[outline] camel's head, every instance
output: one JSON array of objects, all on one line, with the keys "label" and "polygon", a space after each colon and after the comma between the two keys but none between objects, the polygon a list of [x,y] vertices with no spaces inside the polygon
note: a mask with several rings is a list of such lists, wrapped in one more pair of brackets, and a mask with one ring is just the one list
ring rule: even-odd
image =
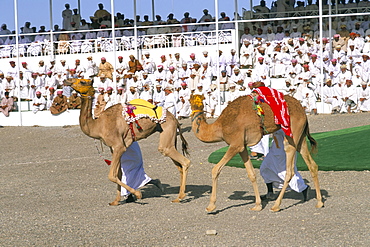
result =
[{"label": "camel's head", "polygon": [[76,91],[81,94],[82,97],[93,96],[95,93],[95,89],[94,89],[92,84],[93,84],[92,80],[88,79],[82,79],[70,78],[72,79],[68,79],[64,80],[64,84],[70,86]]},{"label": "camel's head", "polygon": [[190,101],[192,112],[192,114],[196,112],[200,112],[203,111],[204,107],[203,100],[205,99],[204,95],[193,94],[192,93],[190,97]]}]

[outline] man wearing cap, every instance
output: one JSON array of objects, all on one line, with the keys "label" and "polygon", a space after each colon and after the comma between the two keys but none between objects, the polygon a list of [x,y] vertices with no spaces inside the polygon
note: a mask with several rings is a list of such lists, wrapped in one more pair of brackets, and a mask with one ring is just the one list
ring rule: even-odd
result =
[{"label": "man wearing cap", "polygon": [[192,68],[189,79],[187,81],[188,86],[191,91],[195,90],[196,89],[196,85],[200,82],[201,78],[201,74],[200,65],[197,63],[196,62],[193,66],[193,70]]},{"label": "man wearing cap", "polygon": [[44,110],[46,105],[46,101],[44,97],[42,97],[42,95],[40,91],[38,91],[35,93],[35,97],[33,99],[32,104],[33,108],[33,112],[35,115],[38,111],[42,111]]},{"label": "man wearing cap", "polygon": [[228,56],[227,55],[225,60],[226,64],[226,69],[229,76],[231,76],[234,68],[239,68],[240,64],[239,62],[239,58],[236,54],[236,50],[235,49],[231,49],[230,54]]},{"label": "man wearing cap", "polygon": [[75,60],[75,64],[74,68],[78,79],[79,78],[83,78],[84,76],[85,70],[83,66],[81,64],[80,59],[77,59]]},{"label": "man wearing cap", "polygon": [[211,69],[208,63],[204,63],[203,62],[202,67],[200,70],[200,81],[202,84],[205,91],[207,91],[209,89],[212,82],[212,77],[213,77]]},{"label": "man wearing cap", "polygon": [[102,56],[101,61],[98,72],[99,71],[97,76],[100,77],[103,75],[111,80],[113,80],[113,73],[114,69],[112,65],[108,62],[107,62],[105,57],[103,57]]},{"label": "man wearing cap", "polygon": [[[16,85],[20,87],[20,96],[21,100],[29,100],[29,81],[24,75],[23,71],[20,71],[19,78],[15,79],[17,80]],[[0,90],[1,92],[1,88]]]},{"label": "man wearing cap", "polygon": [[340,67],[340,71],[338,75],[338,81],[340,84],[344,84],[345,83],[347,79],[351,79],[352,77],[351,71],[347,70],[347,65],[343,64]]},{"label": "man wearing cap", "polygon": [[46,95],[46,109],[49,110],[52,104],[55,97],[57,96],[56,91],[54,87],[49,87],[48,89],[48,93]]},{"label": "man wearing cap", "polygon": [[298,83],[298,76],[303,70],[302,66],[299,64],[298,63],[297,59],[292,59],[291,61],[291,65],[287,66],[286,73],[286,78],[289,78],[294,86],[295,85]]},{"label": "man wearing cap", "polygon": [[209,56],[208,51],[203,51],[202,54],[203,55],[200,59],[199,62],[202,64],[207,63],[210,68],[213,66],[213,62],[211,57]]},{"label": "man wearing cap", "polygon": [[180,84],[178,76],[178,71],[176,71],[174,66],[169,66],[169,70],[166,74],[166,85],[163,86],[165,87],[170,84],[172,87],[176,88],[180,86]]},{"label": "man wearing cap", "polygon": [[64,60],[60,60],[60,64],[57,68],[57,72],[60,73],[62,73],[63,78],[66,78],[69,72],[69,68],[70,69],[68,65],[66,64],[66,60],[62,59]]},{"label": "man wearing cap", "polygon": [[362,62],[361,52],[357,49],[355,49],[355,45],[353,44],[352,44],[348,46],[347,53],[347,66],[349,67],[350,71],[353,71],[353,68],[360,62]]},{"label": "man wearing cap", "polygon": [[150,103],[153,103],[153,99],[152,90],[148,82],[144,82],[146,83],[143,83],[143,91],[140,93],[139,98],[147,101]]},{"label": "man wearing cap", "polygon": [[18,76],[18,69],[17,69],[15,61],[10,61],[9,64],[10,62],[10,67],[7,72],[7,75],[12,76],[10,77],[17,78]]},{"label": "man wearing cap", "polygon": [[341,38],[340,34],[335,34],[333,37],[332,44],[334,49],[335,48],[339,46],[341,50],[344,50],[342,51],[346,52],[346,43],[344,39],[342,38]]},{"label": "man wearing cap", "polygon": [[142,64],[143,68],[144,71],[149,74],[153,74],[155,70],[155,64],[154,60],[150,57],[150,54],[147,50],[145,53],[144,51],[144,56],[142,60]]},{"label": "man wearing cap", "polygon": [[141,65],[139,61],[136,59],[134,55],[129,55],[128,67],[128,71],[127,72],[135,73],[137,69],[137,66],[140,65]]},{"label": "man wearing cap", "polygon": [[179,79],[183,82],[187,83],[188,82],[188,78],[190,78],[191,71],[189,70],[191,69],[188,69],[187,63],[183,63],[181,69],[179,69]]},{"label": "man wearing cap", "polygon": [[341,64],[345,64],[347,61],[346,53],[340,48],[343,48],[339,45],[337,45],[334,50],[333,53],[332,57],[338,60],[336,61]]},{"label": "man wearing cap", "polygon": [[242,47],[240,49],[240,64],[241,68],[246,69],[252,68],[253,64],[253,59],[255,55],[254,48],[251,44],[249,40],[244,40],[243,43]]},{"label": "man wearing cap", "polygon": [[[97,91],[98,91],[97,93],[95,105],[94,112],[94,119],[99,118],[100,114],[104,111],[106,103],[104,98],[105,90],[103,87],[98,87]],[[123,102],[121,103],[125,103],[127,102]]]},{"label": "man wearing cap", "polygon": [[342,99],[346,107],[347,113],[355,113],[352,111],[356,109],[355,108],[357,104],[357,89],[353,84],[351,79],[347,79],[345,84],[342,89]]},{"label": "man wearing cap", "polygon": [[253,74],[254,81],[258,81],[262,82],[266,85],[269,85],[270,83],[269,70],[269,66],[264,62],[264,58],[263,57],[259,57],[254,69]]},{"label": "man wearing cap", "polygon": [[245,76],[241,73],[239,68],[235,68],[234,67],[233,72],[230,77],[229,80],[230,83],[235,83],[237,91],[241,91],[240,88],[241,90],[244,86],[244,82]]},{"label": "man wearing cap", "polygon": [[339,80],[338,76],[340,72],[340,65],[335,58],[334,58],[330,60],[330,65],[329,63],[328,69],[327,78],[331,78],[334,84],[339,82]]},{"label": "man wearing cap", "polygon": [[370,71],[370,64],[369,55],[367,54],[363,54],[362,57],[362,59],[360,63],[358,62],[354,67],[352,71],[353,71],[353,75],[360,81],[354,86],[360,85],[361,81],[365,81],[365,82],[369,81]]},{"label": "man wearing cap", "polygon": [[118,56],[118,63],[116,65],[116,71],[118,75],[118,77],[123,78],[125,73],[128,68],[128,64],[123,61],[123,57],[122,56]]},{"label": "man wearing cap", "polygon": [[229,90],[226,96],[226,100],[225,100],[228,105],[230,103],[240,96],[239,90],[236,90],[236,84],[234,82],[230,82],[232,83],[229,83]]},{"label": "man wearing cap", "polygon": [[163,65],[159,65],[158,64],[157,69],[154,73],[154,79],[156,84],[161,84],[159,85],[164,86],[166,83],[166,73],[163,67]]},{"label": "man wearing cap", "polygon": [[104,95],[104,100],[106,103],[104,109],[105,110],[110,107],[116,104],[116,98],[114,94],[113,93],[113,87],[107,87],[106,92]]},{"label": "man wearing cap", "polygon": [[336,87],[333,86],[332,81],[331,79],[327,79],[325,84],[323,88],[323,93],[322,98],[324,103],[331,104],[332,106],[332,114],[336,114],[340,112],[341,106],[341,94],[338,94],[338,92],[341,92],[341,88],[339,91]]},{"label": "man wearing cap", "polygon": [[80,109],[81,107],[81,97],[79,96],[78,95],[76,91],[73,91],[71,96],[69,98],[68,105],[68,109]]},{"label": "man wearing cap", "polygon": [[193,53],[191,53],[190,56],[190,58],[187,62],[188,67],[191,71],[193,68],[194,64],[200,64],[200,60],[199,62],[197,58],[196,60],[196,55]]},{"label": "man wearing cap", "polygon": [[176,118],[176,103],[177,101],[173,92],[174,89],[172,85],[168,85],[164,90],[165,94],[164,104],[163,107],[168,111],[174,115]]},{"label": "man wearing cap", "polygon": [[57,97],[55,97],[51,106],[50,109],[51,114],[55,115],[58,114],[59,114],[67,110],[68,108],[68,104],[67,97],[63,95],[63,91],[62,90],[58,90],[57,93]]},{"label": "man wearing cap", "polygon": [[45,92],[49,89],[47,88],[54,87],[52,88],[57,88],[57,82],[54,75],[53,76],[52,71],[48,71],[46,76],[45,79]]},{"label": "man wearing cap", "polygon": [[163,90],[162,91],[162,86],[160,84],[156,83],[155,85],[155,89],[153,95],[153,103],[158,106],[163,106],[164,104],[165,98],[165,94]]},{"label": "man wearing cap", "polygon": [[86,63],[84,78],[89,79],[93,78],[98,72],[98,68],[96,64],[93,60],[92,56],[88,56],[87,59],[87,65]]},{"label": "man wearing cap", "polygon": [[129,102],[134,99],[138,99],[139,98],[139,94],[137,88],[135,86],[131,86],[130,85],[129,90],[126,91],[127,96],[126,100],[127,98],[127,102]]},{"label": "man wearing cap", "polygon": [[9,112],[13,110],[14,106],[14,101],[12,97],[9,97],[10,92],[5,92],[0,104],[0,112],[1,112],[6,116],[4,117],[9,117]]},{"label": "man wearing cap", "polygon": [[179,71],[181,69],[182,65],[184,62],[184,61],[181,56],[180,58],[180,53],[175,53],[173,58],[170,54],[170,65],[174,66],[177,71]]},{"label": "man wearing cap", "polygon": [[370,88],[368,87],[368,83],[363,81],[362,83],[361,81],[361,86],[358,90],[357,95],[358,93],[358,110],[361,112],[369,112],[370,110]]}]

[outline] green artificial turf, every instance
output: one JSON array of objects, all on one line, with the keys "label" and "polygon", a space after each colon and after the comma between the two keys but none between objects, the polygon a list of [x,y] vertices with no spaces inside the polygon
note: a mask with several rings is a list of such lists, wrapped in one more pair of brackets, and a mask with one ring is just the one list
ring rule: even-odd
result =
[{"label": "green artificial turf", "polygon": [[[328,132],[317,133],[312,135],[318,143],[318,152],[312,155],[313,158],[319,166],[319,170],[328,171],[335,171],[356,170],[354,171],[370,170],[370,125]],[[214,152],[209,156],[208,161],[211,163],[217,164],[225,153],[228,147],[224,147]],[[244,165],[239,155],[235,155],[227,164],[229,166],[244,168]],[[308,169],[300,154],[298,155],[297,164],[298,170],[304,171]],[[262,161],[251,160],[255,168],[259,168],[262,162]]]}]

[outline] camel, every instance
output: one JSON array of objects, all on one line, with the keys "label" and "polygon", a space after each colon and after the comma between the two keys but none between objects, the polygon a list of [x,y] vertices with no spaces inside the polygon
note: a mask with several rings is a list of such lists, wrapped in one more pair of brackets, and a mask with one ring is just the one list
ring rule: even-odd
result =
[{"label": "camel", "polygon": [[[204,113],[203,95],[191,95],[190,101],[192,110],[192,129],[198,139],[203,142],[210,143],[225,141],[229,147],[222,159],[212,168],[212,191],[209,204],[205,211],[212,212],[216,207],[217,180],[222,169],[230,159],[239,153],[244,163],[249,178],[253,186],[255,197],[255,205],[251,210],[259,211],[262,210],[261,200],[256,181],[256,175],[247,150],[247,146],[252,146],[257,144],[264,134],[273,133],[282,127],[275,124],[272,110],[266,103],[262,103],[261,106],[265,114],[263,121],[254,108],[252,96],[242,96],[236,99],[228,105],[214,123],[208,124]],[[315,150],[317,143],[311,136],[309,132],[308,121],[305,113],[299,101],[292,97],[285,95],[284,97],[287,104],[290,115],[291,127],[293,138],[287,135],[284,140],[287,164],[286,171],[286,175],[283,187],[274,205],[271,210],[275,212],[279,211],[282,198],[290,180],[294,174],[294,159],[296,151],[300,152],[309,169],[315,185],[317,202],[316,208],[323,208],[323,204],[318,179],[318,166],[312,158],[305,137],[308,137],[311,145],[311,151]]]},{"label": "camel", "polygon": [[[64,82],[81,94],[82,101],[79,119],[80,127],[83,133],[92,138],[100,140],[109,147],[112,153],[112,160],[108,176],[109,180],[117,184],[117,194],[115,200],[109,204],[114,206],[119,205],[121,197],[121,185],[140,200],[142,197],[140,190],[136,190],[121,182],[121,179],[120,158],[127,148],[131,145],[133,141],[137,141],[148,137],[156,131],[157,124],[148,118],[142,118],[137,121],[143,130],[138,130],[137,126],[133,125],[135,136],[131,136],[131,131],[122,114],[123,108],[122,104],[117,104],[112,106],[107,109],[95,120],[92,116],[92,102],[95,91],[92,85],[92,80],[84,79],[69,79]],[[171,158],[180,172],[180,187],[178,197],[172,202],[178,202],[185,197],[185,189],[188,170],[191,161],[178,152],[176,148],[177,130],[181,128],[175,117],[167,111],[166,114],[166,121],[160,124],[163,131],[160,133],[158,149],[160,153]],[[183,153],[187,155],[187,142],[179,131],[182,144]]]}]

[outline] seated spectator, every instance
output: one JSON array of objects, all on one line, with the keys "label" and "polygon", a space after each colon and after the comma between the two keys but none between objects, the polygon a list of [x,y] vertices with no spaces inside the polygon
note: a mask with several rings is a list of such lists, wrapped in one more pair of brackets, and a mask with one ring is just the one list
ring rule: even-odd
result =
[{"label": "seated spectator", "polygon": [[68,104],[68,109],[80,109],[81,107],[81,97],[79,96],[78,95],[76,91],[73,91],[71,96],[69,97]]},{"label": "seated spectator", "polygon": [[9,112],[13,110],[14,108],[14,99],[11,97],[9,97],[9,92],[5,92],[0,104],[0,112],[1,112],[6,116],[4,117],[9,117]]},{"label": "seated spectator", "polygon": [[40,91],[38,91],[35,93],[35,97],[33,99],[32,103],[33,109],[33,113],[35,114],[39,111],[43,111],[45,109],[46,105],[46,101],[44,97],[42,97],[42,95]]},{"label": "seated spectator", "polygon": [[63,91],[62,90],[58,90],[57,93],[57,97],[55,97],[52,104],[50,108],[51,114],[56,115],[61,113],[67,110],[68,108],[68,104],[67,97],[63,95]]},{"label": "seated spectator", "polygon": [[365,82],[362,82],[361,84],[361,88],[359,88],[358,93],[358,103],[359,111],[362,112],[369,112],[370,110],[370,89],[367,84],[369,83]]},{"label": "seated spectator", "polygon": [[[97,99],[95,104],[94,113],[94,118],[98,118],[103,111],[104,111],[106,103],[104,97],[104,89],[103,87],[99,87],[98,90],[98,94]],[[125,101],[124,103],[126,103]]]}]

